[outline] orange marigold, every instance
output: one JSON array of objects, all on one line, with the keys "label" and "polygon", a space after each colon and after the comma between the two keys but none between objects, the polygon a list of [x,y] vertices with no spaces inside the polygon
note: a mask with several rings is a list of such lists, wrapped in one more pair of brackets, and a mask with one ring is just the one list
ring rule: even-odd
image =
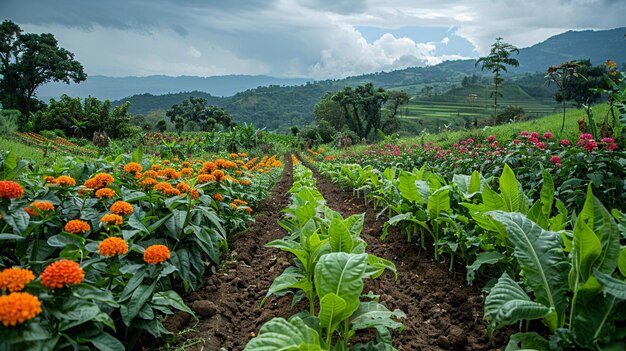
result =
[{"label": "orange marigold", "polygon": [[104,223],[108,225],[120,225],[123,223],[123,219],[120,215],[114,214],[105,214],[100,220],[101,223]]},{"label": "orange marigold", "polygon": [[102,197],[110,198],[116,195],[115,191],[113,189],[107,188],[101,188],[95,192],[95,196],[99,198],[104,198]]},{"label": "orange marigold", "polygon": [[222,171],[220,170],[216,170],[212,172],[212,175],[217,179],[215,180],[220,180],[226,174]]},{"label": "orange marigold", "polygon": [[223,199],[222,195],[220,193],[216,193],[211,197],[216,201],[222,201]]},{"label": "orange marigold", "polygon": [[11,292],[15,292],[23,290],[26,284],[30,282],[35,279],[33,272],[27,269],[19,268],[8,268],[0,272],[0,290],[7,290],[7,289]]},{"label": "orange marigold", "polygon": [[234,159],[238,157],[238,154],[236,153],[232,153],[229,155],[231,159]]},{"label": "orange marigold", "polygon": [[13,292],[12,294],[0,296],[0,322],[6,327],[24,323],[41,313],[41,303],[37,297],[28,293],[20,292]]},{"label": "orange marigold", "polygon": [[47,266],[41,274],[40,276],[41,284],[51,289],[55,289],[74,284],[80,284],[84,278],[84,272],[78,263],[65,259],[53,263]]},{"label": "orange marigold", "polygon": [[121,215],[122,214],[131,214],[135,211],[134,210],[131,204],[127,202],[123,201],[117,201],[111,206],[110,210],[112,213]]},{"label": "orange marigold", "polygon": [[189,167],[187,168],[183,168],[180,173],[182,174],[180,175],[192,175],[194,171],[193,168],[189,168]]},{"label": "orange marigold", "polygon": [[184,168],[192,166],[190,165],[192,164],[188,161],[184,161],[181,163],[181,167],[185,167]]},{"label": "orange marigold", "polygon": [[125,240],[121,238],[117,237],[110,237],[105,239],[99,244],[98,249],[99,253],[103,256],[111,257],[112,256],[126,254],[128,251],[128,246]]},{"label": "orange marigold", "polygon": [[181,194],[181,192],[176,188],[169,188],[164,190],[164,195],[167,196],[177,196]]},{"label": "orange marigold", "polygon": [[169,165],[171,162],[172,161],[165,159],[167,160],[163,160],[163,164],[165,165]]},{"label": "orange marigold", "polygon": [[47,211],[54,211],[55,209],[54,205],[51,203],[47,201],[35,201],[28,207],[24,209],[29,215],[33,216],[37,216],[41,213]]},{"label": "orange marigold", "polygon": [[66,223],[65,228],[64,226],[65,231],[72,233],[84,233],[90,230],[90,226],[87,222],[80,220],[75,219],[77,220],[70,220],[70,221]]},{"label": "orange marigold", "polygon": [[153,190],[158,191],[164,191],[173,187],[169,182],[160,182],[153,187]]},{"label": "orange marigold", "polygon": [[109,184],[113,183],[114,179],[110,174],[106,173],[98,173],[93,177],[87,180],[84,184],[87,187],[95,190],[106,187]]},{"label": "orange marigold", "polygon": [[0,199],[3,198],[11,199],[12,198],[17,198],[21,197],[24,193],[23,188],[17,183],[13,181],[0,181]]},{"label": "orange marigold", "polygon": [[149,170],[143,173],[143,175],[144,177],[149,178],[156,178],[158,174],[154,171],[153,170]]},{"label": "orange marigold", "polygon": [[250,180],[246,179],[243,180],[242,181],[241,179],[240,184],[244,185],[248,185],[252,182]]},{"label": "orange marigold", "polygon": [[237,209],[238,208],[237,204],[233,203],[228,204],[234,209]]},{"label": "orange marigold", "polygon": [[244,210],[248,213],[252,213],[253,211],[254,210],[250,207],[248,207]]},{"label": "orange marigold", "polygon": [[123,169],[125,173],[138,173],[142,171],[143,169],[143,168],[139,163],[133,162],[129,162],[131,163],[126,164]]},{"label": "orange marigold", "polygon": [[208,173],[212,172],[217,169],[217,165],[214,162],[208,161],[203,164],[203,169],[205,169]]},{"label": "orange marigold", "polygon": [[166,245],[156,245],[152,245],[147,248],[144,252],[144,261],[149,264],[156,264],[166,261],[170,256],[170,252]]},{"label": "orange marigold", "polygon": [[147,178],[143,180],[138,184],[144,187],[149,187],[157,184],[158,183],[157,180],[156,180],[152,178]]},{"label": "orange marigold", "polygon": [[193,189],[191,193],[191,197],[193,200],[197,200],[199,197],[199,191],[197,189]]},{"label": "orange marigold", "polygon": [[216,178],[214,175],[210,174],[200,174],[197,178],[197,182],[201,184],[211,182],[216,180]]},{"label": "orange marigold", "polygon": [[242,157],[247,157],[248,156],[247,153],[239,153],[239,156]]},{"label": "orange marigold", "polygon": [[180,192],[185,193],[189,193],[191,190],[190,186],[188,184],[184,183],[179,183],[176,187]]},{"label": "orange marigold", "polygon": [[63,175],[58,177],[54,180],[54,184],[55,183],[62,186],[74,186],[76,185],[76,181],[72,177]]},{"label": "orange marigold", "polygon": [[49,183],[55,182],[54,181],[55,178],[52,176],[45,176],[44,178],[44,182]]},{"label": "orange marigold", "polygon": [[238,204],[245,205],[249,204],[247,202],[240,199],[237,199],[233,200],[233,203]]}]

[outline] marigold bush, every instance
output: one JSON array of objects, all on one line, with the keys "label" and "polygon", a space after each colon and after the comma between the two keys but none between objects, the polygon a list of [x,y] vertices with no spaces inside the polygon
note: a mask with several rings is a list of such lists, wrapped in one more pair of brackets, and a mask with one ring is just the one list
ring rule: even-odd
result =
[{"label": "marigold bush", "polygon": [[78,263],[64,259],[48,265],[40,275],[40,280],[43,285],[51,289],[63,288],[64,286],[79,284],[83,281],[85,273]]},{"label": "marigold bush", "polygon": [[15,292],[23,290],[26,285],[30,282],[35,279],[33,272],[27,269],[19,268],[8,268],[0,272],[0,290],[7,290],[7,289],[11,292]]},{"label": "marigold bush", "polygon": [[65,231],[72,233],[84,233],[90,230],[90,226],[87,222],[80,220],[70,220],[64,227]]},{"label": "marigold bush", "polygon": [[139,163],[133,162],[126,164],[123,168],[124,172],[129,173],[137,173],[141,172],[143,168],[142,167]]},{"label": "marigold bush", "polygon": [[123,201],[117,201],[111,206],[110,210],[112,213],[120,215],[123,214],[131,214],[135,211],[134,210],[131,204],[127,202]]},{"label": "marigold bush", "polygon": [[144,252],[144,261],[149,264],[155,264],[162,263],[170,257],[170,252],[166,245],[152,245],[147,248]]},{"label": "marigold bush", "polygon": [[41,313],[41,303],[37,297],[28,293],[20,292],[14,292],[8,295],[0,296],[0,322],[6,327],[24,323]]},{"label": "marigold bush", "polygon": [[128,251],[128,246],[125,240],[121,238],[117,237],[112,237],[105,239],[99,244],[98,249],[99,253],[103,256],[111,257],[112,256],[126,254]]},{"label": "marigold bush", "polygon": [[123,219],[120,215],[114,214],[106,214],[100,219],[100,223],[104,223],[108,225],[120,225],[123,223]]},{"label": "marigold bush", "polygon": [[23,188],[17,183],[13,181],[0,181],[0,199],[3,198],[12,199],[21,197],[24,193]]}]

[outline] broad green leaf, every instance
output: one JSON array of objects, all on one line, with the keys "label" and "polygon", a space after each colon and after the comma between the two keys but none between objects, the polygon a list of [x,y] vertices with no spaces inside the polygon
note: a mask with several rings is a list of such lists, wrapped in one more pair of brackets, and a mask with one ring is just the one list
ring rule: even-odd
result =
[{"label": "broad green leaf", "polygon": [[526,282],[534,291],[538,302],[555,310],[556,314],[545,320],[552,331],[561,326],[567,306],[568,272],[571,268],[567,258],[562,250],[562,242],[559,233],[544,230],[521,214],[497,211],[487,213],[505,226],[510,240],[515,247],[514,255],[523,270]]},{"label": "broad green leaf", "polygon": [[337,253],[332,252],[322,256],[319,260],[315,267],[315,287],[317,294],[320,299],[326,295],[332,293],[342,298],[346,303],[346,312],[349,316],[357,309],[360,303],[359,298],[364,286],[363,281],[365,270],[367,266],[367,254],[349,254],[341,252]]},{"label": "broad green leaf", "polygon": [[508,212],[516,212],[520,210],[519,195],[520,197],[518,184],[514,173],[512,169],[506,163],[501,176],[499,179],[500,190],[505,207]]},{"label": "broad green leaf", "polygon": [[626,281],[620,280],[615,278],[609,274],[604,273],[597,270],[594,271],[594,275],[602,286],[605,293],[613,296],[621,300],[626,300]]},{"label": "broad green leaf", "polygon": [[398,276],[396,267],[394,263],[386,259],[376,256],[372,254],[368,254],[368,265],[364,274],[366,276],[368,276],[374,279],[378,278],[387,269],[393,272],[396,280]]},{"label": "broad green leaf", "polygon": [[619,271],[621,272],[622,276],[626,277],[626,247],[622,247],[620,253],[619,260],[618,258],[618,263]]},{"label": "broad green leaf", "polygon": [[322,327],[326,329],[326,335],[332,335],[340,323],[352,314],[346,310],[347,305],[345,300],[333,293],[329,293],[320,298],[320,311],[318,316]]},{"label": "broad green leaf", "polygon": [[501,196],[490,188],[487,183],[483,189],[482,196],[483,203],[485,207],[485,211],[498,210],[507,210],[507,209]]},{"label": "broad green leaf", "polygon": [[353,246],[354,246],[352,237],[350,233],[343,220],[339,218],[334,218],[331,222],[328,229],[329,237],[329,241],[333,252],[344,252],[348,253],[352,251]]},{"label": "broad green leaf", "polygon": [[156,305],[163,306],[167,306],[172,307],[176,309],[190,314],[195,317],[195,313],[186,305],[181,297],[175,292],[171,290],[167,290],[169,291],[155,293],[152,299],[152,303]]},{"label": "broad green leaf", "polygon": [[470,197],[468,193],[469,193],[469,189],[471,180],[471,176],[467,175],[455,174],[453,176],[452,182],[456,187],[459,191],[461,193],[466,197]]},{"label": "broad green leaf", "polygon": [[303,248],[301,244],[290,240],[278,239],[265,244],[266,247],[271,247],[280,249],[284,251],[289,252],[296,256],[304,266],[307,266],[309,261],[309,253]]},{"label": "broad green leaf", "polygon": [[124,351],[125,349],[124,345],[117,339],[106,332],[102,332],[95,336],[91,338],[91,342],[98,350],[105,351]]},{"label": "broad green leaf", "polygon": [[153,294],[156,287],[157,280],[148,286],[144,284],[138,286],[133,292],[129,301],[127,305],[121,307],[122,317],[123,322],[128,326],[130,326],[133,319],[137,316],[144,305],[150,298]]},{"label": "broad green leaf", "polygon": [[529,332],[525,333],[517,333],[510,336],[509,342],[506,347],[505,351],[529,351],[533,350],[538,351],[546,351],[550,350],[549,346],[549,342],[543,337],[537,333],[533,332]]},{"label": "broad green leaf", "polygon": [[416,180],[415,176],[410,173],[402,171],[400,175],[399,181],[398,188],[402,197],[411,202],[414,202],[420,204],[424,204],[424,199],[418,191],[416,184]]},{"label": "broad green leaf", "polygon": [[484,312],[484,318],[490,322],[488,328],[490,336],[496,327],[513,324],[521,320],[532,320],[546,317],[551,312],[551,308],[537,302],[532,301],[526,293],[516,282],[512,280],[508,274],[504,273],[498,280],[496,284],[491,290],[485,301]]},{"label": "broad green leaf", "polygon": [[584,206],[578,217],[578,221],[584,221],[595,234],[600,241],[602,249],[600,257],[594,263],[594,267],[597,267],[602,272],[611,274],[615,270],[620,253],[620,236],[618,227],[614,219],[597,198],[593,195],[591,185],[589,184],[586,198]]},{"label": "broad green leaf", "polygon": [[176,209],[172,211],[172,215],[165,223],[165,225],[170,234],[175,238],[179,238],[181,236],[184,229],[187,218],[187,211],[186,211]]},{"label": "broad green leaf", "polygon": [[472,285],[476,273],[480,268],[484,264],[491,264],[489,265],[497,264],[508,257],[496,251],[489,251],[487,252],[481,252],[477,254],[474,262],[470,265],[466,267],[466,278],[469,285]]},{"label": "broad green leaf", "polygon": [[469,193],[471,197],[473,194],[481,192],[483,187],[483,179],[481,174],[476,170],[474,170],[471,175],[471,177],[468,189],[468,193]]},{"label": "broad green leaf", "polygon": [[142,161],[144,154],[143,146],[144,145],[140,144],[139,145],[136,149],[132,154],[132,161],[138,163],[139,163]]},{"label": "broad green leaf", "polygon": [[90,321],[96,317],[101,311],[99,307],[95,303],[89,302],[83,302],[79,301],[78,303],[73,303],[71,310],[63,311],[62,317],[58,316],[56,317],[60,319],[59,331],[64,331],[69,329],[80,325]]},{"label": "broad green leaf", "polygon": [[295,351],[299,350],[318,351],[324,350],[320,345],[319,334],[312,328],[308,326],[299,317],[293,317],[288,321],[283,318],[275,318],[267,322],[261,327],[258,335],[254,338],[250,340],[243,351]]},{"label": "broad green leaf", "polygon": [[390,311],[383,305],[374,301],[369,301],[367,302],[361,302],[361,303],[358,309],[351,317],[351,321],[352,329],[357,330],[379,327],[390,329],[403,329],[403,324],[395,320],[398,319],[405,318],[406,314],[399,310]]},{"label": "broad green leaf", "polygon": [[542,206],[542,212],[546,218],[550,218],[551,214],[554,197],[554,185],[552,177],[548,171],[544,170],[542,172],[543,184],[540,193],[541,202]]},{"label": "broad green leaf", "polygon": [[0,241],[3,240],[16,240],[18,241],[27,239],[19,235],[7,233],[1,233],[0,236]]},{"label": "broad green leaf", "polygon": [[269,296],[274,295],[283,296],[292,291],[288,290],[294,288],[299,288],[303,290],[312,291],[312,282],[308,282],[304,274],[302,274],[295,266],[289,266],[277,277],[273,281],[266,295],[261,302],[261,307],[263,306]]},{"label": "broad green leaf", "polygon": [[445,186],[438,189],[431,194],[428,199],[427,208],[430,215],[431,220],[437,218],[441,212],[448,212],[450,209],[450,195],[449,197],[450,188],[449,186]]},{"label": "broad green leaf", "polygon": [[586,282],[591,275],[597,260],[600,256],[602,250],[600,241],[591,228],[587,224],[584,217],[579,216],[575,224],[573,233],[574,237],[572,250],[573,256],[572,264],[573,274],[570,278],[570,288],[575,291],[578,284]]}]

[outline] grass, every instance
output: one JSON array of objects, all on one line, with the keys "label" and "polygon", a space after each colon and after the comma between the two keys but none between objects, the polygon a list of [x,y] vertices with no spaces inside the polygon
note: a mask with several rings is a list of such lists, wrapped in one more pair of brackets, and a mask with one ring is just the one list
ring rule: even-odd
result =
[{"label": "grass", "polygon": [[4,137],[0,137],[0,150],[5,151],[9,151],[17,156],[17,160],[24,160],[32,162],[38,166],[47,166],[54,163],[59,155],[49,152],[45,158],[44,155],[44,151],[40,148],[35,147]]}]

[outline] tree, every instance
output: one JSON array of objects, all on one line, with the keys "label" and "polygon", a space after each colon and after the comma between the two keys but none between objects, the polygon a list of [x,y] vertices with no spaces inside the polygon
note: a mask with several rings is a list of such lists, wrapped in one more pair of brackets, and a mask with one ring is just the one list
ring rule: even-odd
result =
[{"label": "tree", "polygon": [[549,82],[554,82],[557,86],[559,90],[554,96],[555,100],[562,103],[562,124],[560,132],[563,132],[565,123],[566,103],[570,98],[564,95],[564,90],[567,84],[569,85],[570,80],[576,77],[583,77],[577,72],[579,65],[577,61],[569,61],[556,66],[550,66],[545,77],[549,79]]},{"label": "tree", "polygon": [[515,67],[519,66],[519,61],[510,55],[514,52],[519,54],[519,49],[507,43],[502,41],[502,38],[498,37],[495,43],[491,45],[491,49],[488,56],[479,58],[475,64],[475,66],[481,65],[481,70],[487,69],[491,71],[494,75],[493,81],[494,85],[494,89],[491,95],[494,99],[494,125],[496,124],[498,113],[497,114],[498,101],[498,97],[502,97],[502,95],[499,91],[499,87],[503,80],[501,73],[507,71],[506,65],[514,66]]},{"label": "tree", "polygon": [[606,65],[593,66],[589,60],[581,60],[576,62],[575,73],[570,77],[564,81],[563,86],[555,95],[555,100],[558,102],[573,100],[577,107],[590,104],[600,98],[601,94],[594,89],[599,88],[607,88],[608,85],[603,77],[608,73]]},{"label": "tree", "polygon": [[216,124],[220,124],[225,128],[231,127],[232,119],[226,111],[221,107],[213,106],[209,106],[207,99],[195,97],[190,97],[179,104],[175,104],[166,112],[166,116],[170,118],[170,122],[174,123],[178,117],[186,123],[192,121],[198,123],[201,127],[203,131],[211,131],[215,128]]},{"label": "tree", "polygon": [[58,43],[52,34],[35,34],[29,33],[23,34],[21,28],[13,22],[6,20],[0,25],[0,74],[3,78],[0,82],[0,100],[5,108],[16,108],[22,112],[22,118],[21,125],[24,126],[30,122],[30,112],[41,107],[41,103],[34,98],[37,88],[43,84],[52,81],[61,81],[68,84],[72,81],[79,83],[87,78],[82,65],[74,59],[74,54],[63,48],[58,47]]},{"label": "tree", "polygon": [[299,132],[299,128],[296,126],[292,126],[291,128],[291,132],[293,136],[297,136]]}]

